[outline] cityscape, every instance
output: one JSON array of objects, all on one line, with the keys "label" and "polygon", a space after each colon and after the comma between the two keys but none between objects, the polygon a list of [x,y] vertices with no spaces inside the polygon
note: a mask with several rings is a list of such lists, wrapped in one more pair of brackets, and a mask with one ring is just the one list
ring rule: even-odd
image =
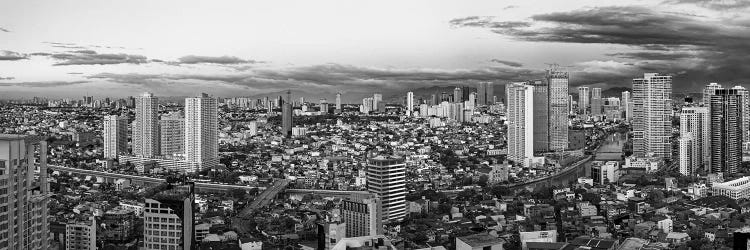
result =
[{"label": "cityscape", "polygon": [[380,1],[219,1],[214,3],[189,1],[34,1],[0,4],[0,249],[235,250],[296,249],[306,250],[391,249],[450,250],[657,250],[750,249],[750,37],[750,3],[743,0],[588,1],[575,2],[541,1]]}]

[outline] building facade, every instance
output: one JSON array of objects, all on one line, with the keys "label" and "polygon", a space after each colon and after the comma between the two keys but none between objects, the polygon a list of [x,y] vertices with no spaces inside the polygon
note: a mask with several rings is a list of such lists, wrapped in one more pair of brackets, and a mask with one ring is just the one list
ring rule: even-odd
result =
[{"label": "building facade", "polygon": [[174,155],[181,155],[185,153],[185,147],[184,149],[185,141],[185,121],[183,118],[175,117],[164,117],[159,121],[160,141],[160,149],[161,155],[173,156]]},{"label": "building facade", "polygon": [[148,250],[169,249],[194,249],[195,245],[194,216],[194,207],[195,200],[193,183],[190,183],[184,186],[177,186],[171,187],[156,194],[151,198],[147,198],[145,201],[143,233],[144,237],[144,248]]},{"label": "building facade", "polygon": [[383,233],[382,216],[382,205],[379,198],[374,197],[355,200],[343,200],[341,207],[341,213],[342,219],[346,224],[346,237],[356,237],[382,235]]},{"label": "building facade", "polygon": [[367,188],[370,193],[378,195],[382,205],[382,217],[384,223],[400,222],[406,216],[406,187],[405,183],[406,175],[406,168],[404,158],[387,157],[383,156],[377,156],[368,160],[367,170],[366,174],[367,180],[366,182]]},{"label": "building facade", "polygon": [[568,72],[547,71],[546,77],[548,90],[549,122],[549,151],[559,151],[567,149],[568,143],[568,116],[570,112],[570,100],[568,92],[569,80]]},{"label": "building facade", "polygon": [[160,154],[159,150],[158,121],[158,112],[159,108],[158,103],[158,98],[154,97],[152,93],[145,93],[136,98],[135,113],[135,120],[132,131],[133,137],[133,154],[138,156],[151,157],[156,156]]},{"label": "building facade", "polygon": [[104,147],[104,158],[111,159],[117,159],[118,155],[127,153],[128,150],[127,135],[128,130],[127,125],[127,118],[118,116],[110,115],[103,118],[104,123],[103,127]]},{"label": "building facade", "polygon": [[216,166],[219,160],[218,153],[218,107],[217,100],[203,93],[200,97],[186,98],[185,105],[185,159],[190,165],[188,172],[195,172],[205,168],[210,168]]},{"label": "building facade", "polygon": [[672,88],[672,77],[667,75],[663,75],[656,73],[646,73],[643,78],[639,78],[633,79],[633,108],[634,112],[633,121],[633,147],[634,155],[642,157],[648,154],[664,159],[671,159],[671,144],[670,140],[671,134],[672,102],[671,98]]},{"label": "building facade", "polygon": [[[709,107],[683,107],[680,114],[680,135],[685,135],[690,134],[691,140],[685,140],[684,143],[690,142],[692,144],[680,144],[680,161],[688,164],[683,168],[681,164],[681,173],[688,175],[695,174],[698,170],[710,166],[711,128]],[[689,156],[690,157],[684,159],[682,154],[683,146]],[[688,155],[684,155],[686,158]]]},{"label": "building facade", "polygon": [[523,83],[511,83],[506,85],[507,105],[507,138],[508,158],[516,163],[525,166],[530,166],[530,162],[533,157],[534,142],[533,123],[534,116],[533,112],[534,106],[534,87]]},{"label": "building facade", "polygon": [[717,173],[734,174],[742,160],[742,107],[743,97],[739,90],[735,89],[716,89],[710,97],[711,143],[711,173]]}]

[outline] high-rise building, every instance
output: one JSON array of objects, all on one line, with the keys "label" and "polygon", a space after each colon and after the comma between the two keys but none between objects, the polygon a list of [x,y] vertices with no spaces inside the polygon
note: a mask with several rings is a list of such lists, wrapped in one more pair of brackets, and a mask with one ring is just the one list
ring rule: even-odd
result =
[{"label": "high-rise building", "polygon": [[172,156],[175,155],[181,155],[185,153],[184,145],[185,145],[185,119],[175,115],[176,116],[164,116],[159,120],[160,138],[160,150],[162,155]]},{"label": "high-rise building", "polygon": [[159,150],[158,121],[158,98],[154,97],[152,93],[144,93],[136,99],[135,118],[132,131],[133,135],[133,154],[137,156],[146,157],[153,157],[160,154]]},{"label": "high-rise building", "polygon": [[191,172],[200,171],[205,168],[211,168],[219,163],[218,151],[218,107],[217,100],[204,93],[200,97],[186,98],[185,103],[185,158],[189,167],[186,171]]},{"label": "high-rise building", "polygon": [[679,172],[683,175],[688,176],[692,176],[696,171],[701,164],[697,158],[701,155],[697,147],[695,147],[696,143],[692,133],[689,132],[685,134],[682,134],[678,140],[679,145]]},{"label": "high-rise building", "polygon": [[719,89],[723,89],[722,85],[721,85],[717,83],[710,83],[704,88],[703,93],[703,97],[702,101],[705,105],[710,106],[711,95],[715,94],[714,93],[714,90]]},{"label": "high-rise building", "polygon": [[[286,137],[290,137],[292,132],[293,123],[292,116],[292,108],[291,104],[287,105],[285,105],[289,103],[285,103],[282,108],[282,135]],[[291,99],[291,92],[287,90],[288,99]]]},{"label": "high-rise building", "polygon": [[632,118],[632,102],[631,95],[629,91],[624,91],[621,98],[622,106],[621,104],[622,110],[625,114],[624,116],[626,121],[630,122]]},{"label": "high-rise building", "polygon": [[346,224],[346,237],[356,237],[382,235],[383,233],[382,218],[382,205],[380,201],[377,197],[366,197],[368,198],[361,199],[343,200],[341,207],[341,215],[342,219]]},{"label": "high-rise building", "polygon": [[742,116],[742,125],[741,129],[742,133],[742,141],[743,145],[750,143],[750,92],[742,86],[736,86],[731,89],[736,89],[742,97],[742,102],[740,103]]},{"label": "high-rise building", "polygon": [[534,137],[533,130],[534,86],[516,82],[512,83],[506,85],[507,105],[507,131],[508,158],[516,163],[527,167],[530,166],[530,161],[533,156],[533,145]]},{"label": "high-rise building", "polygon": [[549,118],[550,118],[548,85],[545,78],[545,80],[533,80],[528,82],[528,85],[533,86],[533,111],[532,109],[533,117],[533,152],[545,152],[549,151],[550,122]]},{"label": "high-rise building", "polygon": [[383,112],[386,110],[381,110],[380,107],[383,100],[382,98],[382,94],[378,93],[375,93],[373,96],[373,110],[380,111],[378,112]]},{"label": "high-rise building", "polygon": [[374,99],[370,97],[366,98],[363,98],[363,102],[361,112],[367,114],[371,112],[373,112],[374,104]]},{"label": "high-rise building", "polygon": [[486,97],[487,95],[487,87],[488,83],[486,82],[480,82],[479,84],[478,82],[477,93],[477,105],[485,105],[487,101]]},{"label": "high-rise building", "polygon": [[321,113],[324,114],[328,114],[329,112],[327,100],[325,98],[321,98],[319,102],[320,110]]},{"label": "high-rise building", "polygon": [[742,94],[739,89],[715,89],[713,95],[710,96],[711,100],[710,104],[711,134],[711,173],[735,174],[742,159]]},{"label": "high-rise building", "polygon": [[487,82],[485,95],[486,93],[485,101],[484,105],[491,105],[495,103],[495,100],[496,98],[494,94],[493,83],[491,82]]},{"label": "high-rise building", "polygon": [[[711,128],[709,107],[683,107],[680,114],[680,134],[687,139],[683,142],[692,144],[684,144],[680,140],[680,157],[681,165],[684,159],[686,166],[680,165],[680,172],[685,175],[690,175],[694,174],[702,167],[706,167],[710,166],[710,150]],[[690,155],[684,155],[682,152],[684,146],[685,148]],[[689,134],[691,136],[685,136]],[[688,158],[682,158],[690,156]]]},{"label": "high-rise building", "polygon": [[136,222],[137,218],[134,210],[126,209],[122,207],[117,207],[106,212],[96,224],[101,225],[101,230],[98,230],[97,234],[101,240],[104,248],[127,249],[125,246],[129,245],[136,246],[137,240],[136,230],[137,224]]},{"label": "high-rise building", "polygon": [[436,94],[432,94],[431,97],[431,103],[429,104],[433,105],[437,105],[439,103],[437,97],[437,95]]},{"label": "high-rise building", "polygon": [[592,88],[591,91],[591,104],[590,102],[591,108],[591,115],[594,116],[601,116],[602,114],[602,106],[603,102],[601,94],[601,88]]},{"label": "high-rise building", "polygon": [[656,73],[645,73],[643,78],[639,78],[633,79],[633,147],[634,155],[638,157],[644,157],[650,155],[664,159],[671,159],[671,144],[670,140],[671,134],[672,102],[671,98],[672,88],[672,77],[667,75],[663,75]]},{"label": "high-rise building", "polygon": [[126,153],[128,145],[127,142],[127,118],[113,115],[103,117],[104,125],[103,124],[104,149],[104,158],[111,159],[117,159],[118,155]]},{"label": "high-rise building", "polygon": [[414,100],[414,96],[413,92],[408,92],[406,98],[407,117],[408,116],[412,116],[414,112],[414,104],[415,106]]},{"label": "high-rise building", "polygon": [[582,114],[586,114],[586,109],[588,108],[590,99],[589,92],[589,88],[584,86],[580,86],[582,87],[578,87],[579,97],[578,103],[578,107]]},{"label": "high-rise building", "polygon": [[396,157],[377,156],[369,159],[366,172],[366,182],[367,190],[371,193],[379,196],[382,206],[382,222],[387,223],[400,222],[406,216],[406,187],[405,183],[406,175],[406,168],[404,158]]},{"label": "high-rise building", "polygon": [[145,199],[143,232],[145,249],[151,250],[164,249],[195,249],[195,240],[194,205],[195,201],[194,186],[193,182],[185,185],[172,186],[169,184],[166,189],[156,194],[152,197]]},{"label": "high-rise building", "polygon": [[462,88],[458,87],[457,86],[454,90],[454,102],[463,102],[463,92]]},{"label": "high-rise building", "polygon": [[336,96],[336,110],[339,112],[343,111],[342,110],[342,106],[341,93],[337,93]]},{"label": "high-rise building", "polygon": [[567,149],[568,143],[568,116],[571,109],[569,100],[573,100],[569,96],[568,90],[569,80],[569,76],[568,72],[551,71],[547,71],[546,78],[548,90],[549,122],[549,150],[554,151],[559,151]]},{"label": "high-rise building", "polygon": [[[0,202],[0,236],[0,249],[49,249],[49,231],[48,213],[49,193],[47,179],[47,142],[41,138],[28,136],[0,134],[0,188],[3,192]],[[40,172],[38,178],[34,178],[36,171]]]}]

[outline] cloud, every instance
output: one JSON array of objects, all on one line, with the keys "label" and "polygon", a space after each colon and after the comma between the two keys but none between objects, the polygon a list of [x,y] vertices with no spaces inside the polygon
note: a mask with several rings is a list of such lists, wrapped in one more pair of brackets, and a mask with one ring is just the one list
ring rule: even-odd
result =
[{"label": "cloud", "polygon": [[0,31],[5,32],[9,32],[11,31],[2,27],[0,27]]},{"label": "cloud", "polygon": [[708,82],[740,83],[750,81],[750,65],[742,62],[750,61],[750,31],[750,23],[731,20],[713,19],[702,16],[670,12],[662,12],[652,8],[629,6],[611,6],[541,14],[531,16],[529,22],[521,22],[498,20],[494,17],[479,17],[473,16],[453,19],[450,23],[452,27],[482,28],[497,34],[521,41],[587,44],[607,44],[623,46],[625,52],[611,53],[605,56],[614,57],[619,64],[630,65],[627,72],[637,75],[612,74],[607,80],[606,74],[583,71],[577,75],[584,77],[586,82],[598,81],[621,85],[629,84],[630,80],[643,72],[656,71],[675,75],[675,86],[680,86],[679,91],[697,90]]},{"label": "cloud", "polygon": [[529,79],[541,76],[543,72],[529,69],[500,67],[490,67],[478,69],[458,69],[454,70],[436,69],[402,69],[367,67],[337,64],[322,64],[317,65],[283,68],[263,68],[253,69],[233,74],[128,74],[104,73],[88,76],[88,78],[141,86],[157,85],[169,82],[178,83],[186,83],[203,82],[207,84],[220,84],[245,88],[267,92],[289,89],[302,89],[307,92],[330,93],[341,90],[361,92],[368,91],[377,91],[387,93],[394,93],[413,88],[436,86],[452,86],[480,81],[514,81]]},{"label": "cloud", "polygon": [[27,55],[16,52],[4,50],[0,50],[0,61],[15,61],[19,60],[28,59],[28,57]]},{"label": "cloud", "polygon": [[121,54],[100,54],[92,50],[78,50],[74,51],[59,53],[35,53],[31,55],[45,56],[62,61],[54,64],[54,66],[77,65],[98,65],[121,64],[138,64],[147,63],[148,61],[145,56],[120,53]]},{"label": "cloud", "polygon": [[750,7],[750,1],[744,0],[668,0],[663,2],[663,4],[690,4],[700,6],[709,9],[722,11],[727,10],[742,9]]},{"label": "cloud", "polygon": [[0,87],[21,87],[42,88],[50,88],[67,86],[80,84],[90,82],[88,81],[40,81],[38,82],[10,82],[6,83],[4,82],[0,82]]},{"label": "cloud", "polygon": [[0,80],[12,80],[16,78],[13,77],[1,77],[0,75]]},{"label": "cloud", "polygon": [[489,61],[501,64],[512,67],[521,67],[524,65],[521,63],[510,61],[496,59],[492,59]]},{"label": "cloud", "polygon": [[207,56],[203,56],[190,55],[179,58],[179,63],[186,64],[211,63],[209,64],[236,64],[255,63],[259,63],[258,61],[241,59],[237,57],[229,56],[221,56],[217,57]]}]

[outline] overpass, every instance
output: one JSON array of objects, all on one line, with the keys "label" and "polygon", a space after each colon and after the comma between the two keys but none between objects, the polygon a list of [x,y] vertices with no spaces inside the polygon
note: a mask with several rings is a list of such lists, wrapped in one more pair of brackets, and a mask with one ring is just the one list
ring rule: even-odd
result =
[{"label": "overpass", "polygon": [[277,196],[281,192],[287,187],[291,180],[287,179],[280,179],[275,181],[273,185],[255,197],[252,202],[245,206],[245,208],[241,211],[240,216],[250,215],[256,210],[262,207],[269,205]]},{"label": "overpass", "polygon": [[[165,179],[145,176],[124,174],[101,171],[83,169],[52,165],[48,165],[47,168],[53,170],[86,176],[99,177],[104,178],[104,182],[113,182],[118,179],[124,179],[129,180],[134,184],[144,186],[154,186],[165,182]],[[196,191],[207,192],[225,192],[234,189],[242,189],[246,191],[255,190],[253,189],[265,190],[267,187],[261,187],[241,185],[222,184],[212,183],[196,182],[195,185]]]}]

